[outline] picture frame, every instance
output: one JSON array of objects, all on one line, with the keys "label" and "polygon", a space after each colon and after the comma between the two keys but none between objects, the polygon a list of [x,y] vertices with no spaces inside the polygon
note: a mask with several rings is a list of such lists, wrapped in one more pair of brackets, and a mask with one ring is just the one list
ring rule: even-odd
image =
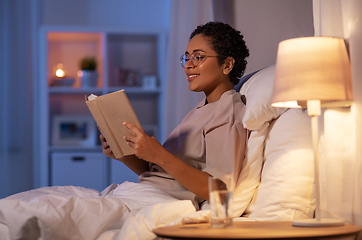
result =
[{"label": "picture frame", "polygon": [[142,77],[142,88],[147,89],[148,89],[152,90],[157,89],[157,77],[154,75],[145,75],[143,76]]},{"label": "picture frame", "polygon": [[96,127],[95,122],[92,116],[88,115],[55,115],[52,119],[52,146],[67,146],[88,147],[90,148],[96,146]]}]

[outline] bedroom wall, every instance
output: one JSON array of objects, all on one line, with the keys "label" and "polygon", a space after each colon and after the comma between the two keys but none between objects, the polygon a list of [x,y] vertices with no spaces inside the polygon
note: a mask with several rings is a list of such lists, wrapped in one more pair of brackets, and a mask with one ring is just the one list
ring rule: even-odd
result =
[{"label": "bedroom wall", "polygon": [[143,28],[163,28],[168,29],[169,23],[169,18],[170,0],[154,0],[150,1],[140,0],[134,0],[130,1],[126,0],[111,0],[107,1],[95,0],[40,0],[41,2],[43,15],[42,20],[42,25],[79,25],[102,26],[113,26],[121,28],[126,26],[132,28],[142,27]]},{"label": "bedroom wall", "polygon": [[254,1],[248,0],[235,0],[235,27],[243,33],[250,52],[246,74],[275,63],[277,50],[279,42],[286,39],[293,38],[310,36],[314,36],[313,17],[313,5],[312,0],[258,0]]},{"label": "bedroom wall", "polygon": [[[324,134],[321,136],[322,150],[320,165],[321,175],[322,180],[321,185],[321,206],[326,216],[330,213],[362,226],[362,180],[361,176],[362,170],[362,93],[362,71],[361,67],[362,61],[362,1],[358,0],[314,0],[316,33],[322,36],[330,36],[341,37],[345,39],[349,46],[349,53],[351,65],[353,96],[353,103],[351,108],[335,109],[326,109],[324,116]],[[361,233],[358,239],[362,239]]]},{"label": "bedroom wall", "polygon": [[32,187],[32,99],[32,45],[31,22],[32,9],[30,1],[1,0],[0,3],[0,197],[4,197],[8,194],[28,189]]},{"label": "bedroom wall", "polygon": [[[353,117],[353,133],[354,131],[353,139],[354,143],[353,147],[354,153],[354,162],[352,167],[354,170],[354,185],[352,191],[353,202],[354,204],[352,208],[353,215],[352,220],[356,224],[362,226],[362,153],[362,78],[362,20],[362,1],[358,0],[344,0],[343,3],[348,4],[348,12],[347,16],[344,16],[344,21],[345,27],[348,31],[348,36],[350,40],[351,59],[352,77],[353,92],[354,96]],[[359,239],[362,240],[362,234],[359,234]]]}]

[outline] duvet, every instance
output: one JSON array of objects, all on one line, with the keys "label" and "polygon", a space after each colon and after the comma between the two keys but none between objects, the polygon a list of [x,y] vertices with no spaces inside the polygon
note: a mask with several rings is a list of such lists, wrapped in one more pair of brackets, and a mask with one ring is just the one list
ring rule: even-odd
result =
[{"label": "duvet", "polygon": [[16,194],[0,200],[0,239],[84,239],[88,240],[93,239],[103,240],[108,239],[152,239],[156,237],[151,230],[158,226],[182,224],[189,222],[203,222],[208,221],[208,211],[196,211],[191,201],[176,199],[159,189],[146,184],[126,182],[120,185],[114,183],[101,192],[95,190],[72,186],[45,187]]}]

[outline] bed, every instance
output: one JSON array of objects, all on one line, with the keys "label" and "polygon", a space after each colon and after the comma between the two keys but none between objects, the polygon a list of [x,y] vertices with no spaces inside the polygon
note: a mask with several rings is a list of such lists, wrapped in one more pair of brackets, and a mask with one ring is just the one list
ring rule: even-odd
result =
[{"label": "bed", "polygon": [[[202,210],[196,211],[191,201],[176,199],[151,186],[126,182],[122,184],[112,184],[101,192],[95,190],[72,186],[46,187],[16,194],[0,200],[0,240],[17,239],[95,239],[99,240],[132,239],[155,239],[156,235],[151,231],[157,227],[171,225],[204,222],[209,222],[209,212],[207,203],[203,206]],[[244,77],[236,88],[246,98],[246,108],[243,124],[250,132],[247,148],[246,160],[234,193],[234,221],[290,221],[295,219],[312,218],[315,210],[313,178],[313,150],[311,145],[310,120],[303,109],[294,109],[272,108],[270,102],[274,77],[275,66],[273,65]]]}]

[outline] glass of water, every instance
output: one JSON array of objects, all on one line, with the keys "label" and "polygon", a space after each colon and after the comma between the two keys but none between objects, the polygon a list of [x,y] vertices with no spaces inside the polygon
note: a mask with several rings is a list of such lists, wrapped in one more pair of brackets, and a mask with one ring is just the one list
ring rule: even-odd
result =
[{"label": "glass of water", "polygon": [[211,213],[210,214],[210,222],[212,228],[223,228],[232,226],[232,212],[233,206],[232,208],[233,196],[233,184],[232,180],[231,175],[226,175],[221,178],[209,177],[209,200]]}]

